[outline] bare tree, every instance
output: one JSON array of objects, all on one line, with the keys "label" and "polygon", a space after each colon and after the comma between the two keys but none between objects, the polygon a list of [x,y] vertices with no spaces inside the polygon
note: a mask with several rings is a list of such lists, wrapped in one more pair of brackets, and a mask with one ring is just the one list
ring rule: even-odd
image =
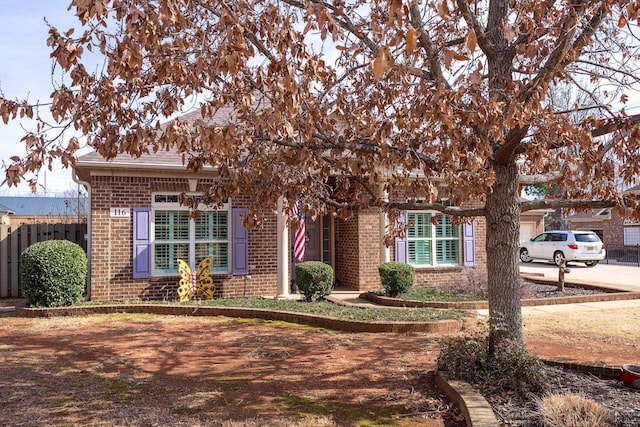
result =
[{"label": "bare tree", "polygon": [[[107,159],[126,152],[136,156],[157,150],[178,149],[190,170],[215,165],[221,176],[207,194],[214,199],[252,193],[258,206],[274,206],[278,194],[293,200],[299,193],[309,194],[307,210],[316,214],[333,208],[342,218],[363,207],[376,206],[395,214],[402,209],[431,209],[461,217],[486,216],[491,341],[507,335],[522,341],[517,249],[520,212],[540,208],[590,208],[629,205],[638,213],[637,201],[624,199],[613,182],[616,169],[610,154],[626,165],[619,172],[624,183],[634,180],[639,170],[638,115],[627,116],[623,107],[638,80],[638,1],[441,0],[437,1],[253,0],[72,0],[71,6],[83,26],[78,33],[51,28],[48,43],[64,77],[52,95],[50,108],[54,123],[43,123],[24,139],[29,154],[6,168],[6,183],[15,185],[26,171],[36,171],[54,157],[71,166],[80,143],[76,138],[60,139],[60,132],[72,128],[86,135],[87,143]],[[571,119],[580,105],[560,111],[550,100],[552,84],[562,84],[594,97],[588,115],[578,121]],[[521,186],[556,182],[565,189],[563,197],[519,203]],[[37,106],[24,101],[0,99],[0,115],[4,121],[37,114]],[[158,123],[176,115],[191,96],[200,100],[202,120],[187,122],[177,119],[162,127]],[[384,200],[379,185],[390,195],[399,190],[431,196],[419,206],[402,200]],[[446,181],[452,206],[436,202],[432,181],[435,176]],[[83,63],[87,50],[105,57],[105,67],[91,73]],[[223,111],[234,111],[224,124],[213,120]],[[481,201],[482,207],[464,209],[465,202]]]}]

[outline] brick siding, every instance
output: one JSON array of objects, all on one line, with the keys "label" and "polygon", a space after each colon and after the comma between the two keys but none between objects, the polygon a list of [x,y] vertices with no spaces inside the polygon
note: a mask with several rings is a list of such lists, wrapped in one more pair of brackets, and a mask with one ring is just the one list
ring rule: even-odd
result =
[{"label": "brick siding", "polygon": [[[96,301],[157,300],[176,300],[179,276],[132,279],[132,256],[133,218],[110,218],[110,208],[151,208],[153,192],[187,191],[189,187],[187,178],[119,176],[93,176],[91,180],[91,240],[91,299]],[[336,281],[339,285],[359,290],[374,290],[380,288],[378,269],[380,257],[380,215],[376,209],[359,211],[351,220],[334,220],[334,268]],[[261,228],[249,230],[248,266],[250,279],[229,274],[214,275],[215,297],[234,297],[275,295],[277,291],[277,217],[272,211],[263,211],[264,222]],[[486,280],[486,223],[484,218],[476,218],[474,222],[475,238],[475,267],[456,266],[452,267],[418,268],[416,276],[416,286],[424,287],[442,284],[465,283],[477,280]],[[232,200],[232,207],[249,207],[253,201],[247,197],[237,197]],[[201,192],[206,190],[210,182],[200,178],[197,191]],[[396,258],[391,247],[392,260]]]},{"label": "brick siding", "polygon": [[[188,183],[187,179],[110,176],[97,176],[92,178],[91,207],[92,242],[91,251],[91,299],[95,301],[157,300],[161,299],[176,300],[179,276],[163,277],[156,277],[149,279],[132,279],[132,254],[133,218],[110,218],[110,207],[127,208],[151,207],[152,191],[187,191]],[[214,275],[215,290],[216,297],[276,295],[276,216],[268,212],[262,228],[249,230],[249,274],[252,280],[245,280],[245,276]],[[245,197],[237,197],[232,202],[233,207],[248,207],[251,200]],[[201,180],[198,190],[203,192],[207,183]]]}]

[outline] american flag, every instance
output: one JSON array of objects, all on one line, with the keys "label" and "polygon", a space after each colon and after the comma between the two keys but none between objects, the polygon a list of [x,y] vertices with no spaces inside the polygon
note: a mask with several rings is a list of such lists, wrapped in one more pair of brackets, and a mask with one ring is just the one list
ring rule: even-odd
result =
[{"label": "american flag", "polygon": [[305,223],[305,215],[301,211],[301,205],[302,205],[304,196],[301,194],[296,201],[293,206],[293,212],[297,217],[299,221],[299,226],[295,233],[294,246],[294,255],[297,260],[301,262],[304,262],[306,230]]}]

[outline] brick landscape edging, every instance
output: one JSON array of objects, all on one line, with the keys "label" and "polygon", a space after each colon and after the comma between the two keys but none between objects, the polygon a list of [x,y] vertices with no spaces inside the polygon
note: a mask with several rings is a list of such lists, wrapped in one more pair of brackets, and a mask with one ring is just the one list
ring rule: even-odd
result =
[{"label": "brick landscape edging", "polygon": [[165,315],[194,316],[221,316],[243,318],[255,318],[265,320],[282,321],[349,332],[371,332],[375,333],[392,332],[398,333],[417,332],[439,333],[458,332],[463,328],[464,321],[459,319],[443,320],[423,322],[374,322],[335,318],[309,314],[283,311],[248,308],[175,305],[138,304],[114,304],[106,305],[42,308],[15,307],[15,316],[30,318],[64,316],[79,316],[93,314],[131,313],[143,313]]},{"label": "brick landscape edging", "polygon": [[[539,298],[529,298],[521,299],[521,306],[536,306],[598,302],[629,300],[640,299],[640,292],[636,292],[613,290],[609,288],[601,288],[594,286],[589,287],[593,289],[601,289],[606,293],[589,295],[580,295],[561,297]],[[488,303],[486,300],[480,301],[454,301],[450,302],[430,301],[406,300],[381,296],[371,292],[365,292],[358,297],[380,305],[395,307],[416,308],[464,309],[469,310],[488,309]],[[582,285],[575,285],[578,287],[587,287]]]},{"label": "brick landscape edging", "polygon": [[566,361],[561,361],[546,359],[541,359],[542,362],[550,366],[559,367],[569,371],[585,374],[590,374],[604,380],[618,380],[622,381],[622,367],[615,367],[604,365],[595,365]]},{"label": "brick landscape edging", "polygon": [[474,390],[470,384],[462,381],[447,380],[441,372],[436,371],[436,384],[451,401],[458,405],[465,419],[465,422],[468,427],[498,427],[498,423],[497,418],[491,406],[486,399],[479,393]]}]

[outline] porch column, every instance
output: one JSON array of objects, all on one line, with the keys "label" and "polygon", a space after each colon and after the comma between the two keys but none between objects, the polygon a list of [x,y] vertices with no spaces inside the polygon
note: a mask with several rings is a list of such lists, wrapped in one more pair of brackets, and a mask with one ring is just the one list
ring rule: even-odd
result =
[{"label": "porch column", "polygon": [[284,201],[282,196],[278,198],[277,207],[277,292],[276,299],[286,299],[290,298],[289,291],[289,270],[290,266],[289,255],[289,234],[288,217],[283,211]]},{"label": "porch column", "polygon": [[[385,236],[389,223],[387,214],[383,210],[379,217],[379,224],[380,229],[379,233],[380,237],[380,263],[390,262],[390,247],[387,247],[384,243]],[[380,185],[380,191],[382,200],[388,201],[388,193],[384,189],[382,185]]]}]

